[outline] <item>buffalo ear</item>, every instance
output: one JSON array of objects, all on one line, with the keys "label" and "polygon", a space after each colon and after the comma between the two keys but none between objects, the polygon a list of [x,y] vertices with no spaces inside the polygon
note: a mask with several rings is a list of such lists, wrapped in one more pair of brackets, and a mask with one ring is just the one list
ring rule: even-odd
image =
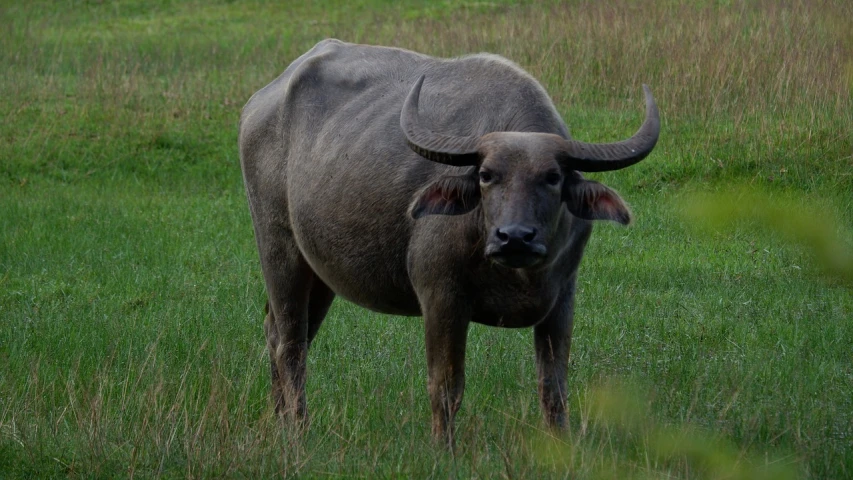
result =
[{"label": "buffalo ear", "polygon": [[632,220],[631,211],[627,205],[615,191],[598,182],[588,180],[572,181],[568,178],[563,187],[563,200],[571,213],[577,217],[589,220],[611,220],[627,226]]},{"label": "buffalo ear", "polygon": [[463,175],[443,176],[419,192],[409,210],[410,214],[415,220],[424,216],[436,214],[441,215],[458,215],[466,213],[472,210],[479,204],[480,198],[479,182],[474,168],[473,173],[468,173]]}]

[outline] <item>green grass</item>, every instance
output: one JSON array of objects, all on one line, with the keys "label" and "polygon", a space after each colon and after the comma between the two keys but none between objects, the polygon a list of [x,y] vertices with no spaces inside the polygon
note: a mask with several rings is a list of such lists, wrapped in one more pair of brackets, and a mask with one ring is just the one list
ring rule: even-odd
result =
[{"label": "green grass", "polygon": [[[775,477],[842,478],[853,476],[853,297],[847,264],[853,237],[853,37],[850,2],[607,2],[547,2],[327,1],[286,8],[278,2],[164,2],[6,2],[1,6],[0,153],[0,477],[302,477],[742,478]],[[540,79],[557,103],[576,138],[602,142],[630,135],[642,118],[641,83],[650,83],[661,108],[664,129],[655,154],[632,169],[598,176],[631,202],[637,222],[629,228],[600,225],[582,265],[570,375],[570,431],[558,440],[544,432],[537,403],[531,332],[473,327],[469,337],[468,378],[455,457],[431,445],[421,321],[377,315],[341,301],[334,305],[309,356],[308,400],[312,423],[302,431],[280,424],[271,410],[262,325],[264,295],[236,148],[238,113],[247,99],[317,41],[330,36],[358,42],[401,46],[444,56],[487,50],[508,56]],[[697,198],[712,202],[685,216]]]}]

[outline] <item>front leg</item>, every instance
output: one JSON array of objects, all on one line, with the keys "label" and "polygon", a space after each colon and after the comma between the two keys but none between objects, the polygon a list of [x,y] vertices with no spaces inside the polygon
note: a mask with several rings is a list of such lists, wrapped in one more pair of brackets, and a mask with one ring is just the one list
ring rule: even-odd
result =
[{"label": "front leg", "polygon": [[464,375],[466,342],[469,319],[457,311],[433,308],[424,310],[428,375],[428,388],[432,413],[432,435],[437,442],[442,442],[452,449],[454,441],[454,418],[460,407],[463,396],[465,379]]},{"label": "front leg", "polygon": [[540,402],[547,425],[553,428],[562,429],[566,427],[567,373],[573,322],[573,312],[574,288],[571,288],[567,298],[562,299],[543,322],[534,327],[534,337]]}]

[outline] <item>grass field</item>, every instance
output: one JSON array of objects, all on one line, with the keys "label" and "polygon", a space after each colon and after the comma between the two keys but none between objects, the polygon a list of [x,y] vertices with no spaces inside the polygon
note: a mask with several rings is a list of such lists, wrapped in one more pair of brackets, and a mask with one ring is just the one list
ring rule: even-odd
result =
[{"label": "grass field", "polygon": [[[0,41],[0,396],[0,478],[419,477],[450,478],[853,478],[853,277],[849,257],[853,228],[853,3],[846,1],[548,2],[320,1],[287,8],[282,2],[71,1],[2,2]],[[303,430],[280,425],[272,411],[262,326],[264,291],[236,151],[239,110],[252,93],[277,76],[291,60],[325,37],[403,47],[445,57],[484,50],[505,55],[542,80],[577,139],[606,142],[629,136],[642,120],[641,83],[651,84],[662,113],[663,129],[657,149],[647,160],[632,169],[595,176],[621,192],[637,216],[632,227],[598,226],[581,269],[570,376],[570,430],[558,439],[544,431],[537,402],[531,331],[473,327],[469,337],[467,391],[458,422],[458,449],[453,456],[431,444],[421,320],[378,315],[341,301],[335,303],[309,356],[308,403],[312,422]]]}]

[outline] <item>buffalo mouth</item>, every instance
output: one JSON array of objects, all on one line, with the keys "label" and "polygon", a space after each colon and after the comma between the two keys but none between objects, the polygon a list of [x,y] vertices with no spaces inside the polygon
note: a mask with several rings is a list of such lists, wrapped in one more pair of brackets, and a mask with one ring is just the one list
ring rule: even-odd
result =
[{"label": "buffalo mouth", "polygon": [[534,267],[542,262],[546,257],[547,252],[545,246],[540,244],[526,245],[524,247],[506,246],[502,248],[496,244],[487,245],[486,252],[486,257],[499,264],[506,267],[517,269]]}]

